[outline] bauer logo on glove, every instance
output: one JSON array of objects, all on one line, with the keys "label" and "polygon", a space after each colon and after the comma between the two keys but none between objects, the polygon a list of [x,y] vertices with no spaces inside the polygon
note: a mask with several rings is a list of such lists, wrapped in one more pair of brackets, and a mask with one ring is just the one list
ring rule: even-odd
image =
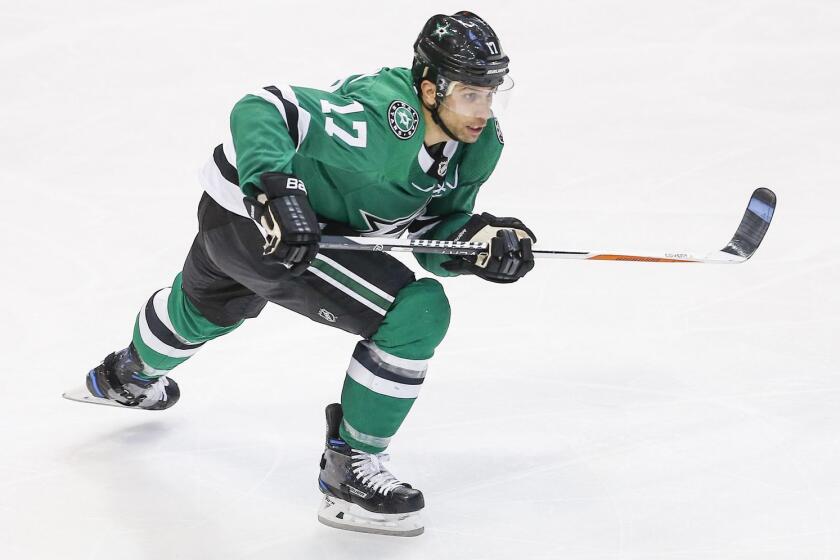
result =
[{"label": "bauer logo on glove", "polygon": [[255,198],[245,198],[246,207],[252,219],[262,227],[265,233],[264,255],[289,268],[293,275],[299,275],[303,273],[317,254],[320,237],[320,227],[316,216],[309,203],[304,183],[293,176],[281,173],[266,173],[261,176],[262,192]]}]

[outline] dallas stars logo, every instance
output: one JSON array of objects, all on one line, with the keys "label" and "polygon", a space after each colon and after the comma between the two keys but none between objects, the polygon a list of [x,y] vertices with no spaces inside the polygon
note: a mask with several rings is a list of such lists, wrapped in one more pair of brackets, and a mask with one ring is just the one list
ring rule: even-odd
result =
[{"label": "dallas stars logo", "polygon": [[497,137],[500,144],[504,144],[504,139],[501,128],[499,123],[498,118],[494,119],[494,120]]},{"label": "dallas stars logo", "polygon": [[419,114],[412,106],[402,101],[396,100],[390,104],[388,112],[389,125],[396,136],[401,139],[405,140],[411,138],[415,133],[419,123]]},{"label": "dallas stars logo", "polygon": [[436,29],[431,33],[439,42],[445,36],[449,34],[449,25],[448,23],[444,25],[438,23]]},{"label": "dallas stars logo", "polygon": [[363,210],[359,210],[366,225],[367,229],[359,233],[365,236],[373,236],[398,237],[409,225],[413,221],[425,210],[425,205],[415,212],[408,216],[392,219],[387,219],[381,218]]}]

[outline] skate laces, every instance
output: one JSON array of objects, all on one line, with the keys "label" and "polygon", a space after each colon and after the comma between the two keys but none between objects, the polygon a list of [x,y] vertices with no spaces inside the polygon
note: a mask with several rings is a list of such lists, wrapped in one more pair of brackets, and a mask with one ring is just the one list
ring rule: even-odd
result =
[{"label": "skate laces", "polygon": [[353,457],[354,460],[352,464],[353,471],[363,484],[369,486],[372,490],[386,495],[393,490],[403,484],[383,465],[391,458],[387,453],[371,454],[363,451],[353,450]]}]

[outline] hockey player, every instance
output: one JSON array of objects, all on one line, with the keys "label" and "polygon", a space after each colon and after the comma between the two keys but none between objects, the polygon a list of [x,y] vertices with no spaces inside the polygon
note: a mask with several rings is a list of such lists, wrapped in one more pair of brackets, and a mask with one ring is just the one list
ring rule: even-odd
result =
[{"label": "hockey player", "polygon": [[217,147],[200,174],[204,193],[198,207],[199,230],[183,267],[170,286],[154,293],[137,316],[130,346],[108,356],[87,375],[86,386],[91,395],[127,406],[159,411],[175,405],[181,393],[169,373],[208,342],[237,328],[272,302],[319,322],[361,336],[346,372],[340,403],[327,406],[328,433],[318,486],[325,495],[318,518],[328,525],[362,531],[400,535],[417,535],[424,529],[417,513],[424,507],[422,492],[399,480],[383,466],[386,448],[407,415],[423,384],[428,362],[447,331],[451,311],[440,283],[430,277],[417,280],[409,268],[385,253],[317,250],[321,233],[381,236],[411,235],[425,238],[490,242],[490,253],[466,258],[418,253],[417,261],[436,276],[475,275],[495,283],[515,282],[533,269],[532,232],[517,219],[473,213],[477,192],[494,170],[505,142],[493,109],[512,84],[508,76],[509,60],[492,28],[474,13],[460,12],[451,16],[437,15],[428,20],[415,43],[413,68],[387,68],[338,81],[326,90],[281,85],[270,86],[246,95],[231,109],[229,138]]}]

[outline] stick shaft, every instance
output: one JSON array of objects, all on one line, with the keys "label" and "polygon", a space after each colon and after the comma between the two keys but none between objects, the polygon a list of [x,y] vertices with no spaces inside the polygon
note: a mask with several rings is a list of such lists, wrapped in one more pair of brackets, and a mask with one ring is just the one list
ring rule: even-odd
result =
[{"label": "stick shaft", "polygon": [[[484,243],[446,241],[415,239],[398,239],[382,237],[363,237],[323,236],[320,245],[321,249],[391,252],[431,253],[458,256],[468,256],[480,254],[488,251],[488,245]],[[637,262],[682,263],[733,263],[742,262],[742,257],[719,252],[704,256],[699,256],[684,252],[662,253],[623,254],[614,252],[546,250],[534,249],[533,253],[535,258],[543,258],[585,260],[603,260]]]},{"label": "stick shaft", "polygon": [[[700,256],[682,251],[658,252],[635,254],[623,254],[611,251],[598,252],[587,251],[533,250],[534,258],[545,258],[589,260],[604,260],[634,262],[731,264],[744,262],[752,256],[765,236],[775,211],[776,196],[770,189],[760,188],[753,192],[743,217],[735,233],[727,245],[721,250]],[[483,243],[413,239],[398,239],[383,237],[359,237],[323,236],[320,245],[322,249],[377,251],[397,251],[421,253],[433,253],[457,256],[470,256],[488,252],[488,244]]]}]

